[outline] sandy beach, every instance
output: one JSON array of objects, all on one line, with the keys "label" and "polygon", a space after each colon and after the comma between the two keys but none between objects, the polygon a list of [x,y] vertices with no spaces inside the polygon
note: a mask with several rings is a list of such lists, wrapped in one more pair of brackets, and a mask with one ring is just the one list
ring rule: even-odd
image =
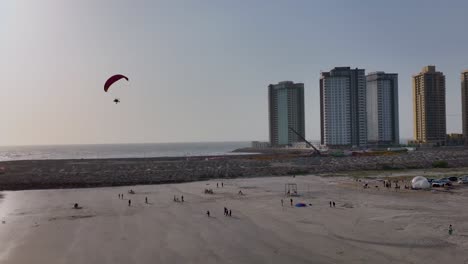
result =
[{"label": "sandy beach", "polygon": [[[468,210],[468,188],[460,187],[450,190],[416,191],[402,189],[398,191],[379,188],[362,189],[362,183],[348,177],[295,176],[285,177],[199,181],[190,183],[80,189],[13,191],[2,192],[0,200],[0,242],[0,263],[8,264],[31,263],[315,263],[468,263]],[[291,207],[289,199],[284,197],[285,183],[296,183],[300,197],[293,197],[293,203],[303,202],[310,206],[302,208]],[[222,215],[224,206],[232,210],[232,217]],[[173,202],[173,196],[184,196],[185,202]],[[454,234],[449,236],[448,227],[451,223],[454,227]],[[212,188],[215,194],[204,194],[206,188]],[[336,201],[336,208],[330,208],[328,201]],[[378,180],[369,180],[371,185],[379,184]],[[75,202],[84,208],[73,209]],[[124,199],[117,198],[119,193],[124,193]],[[133,189],[136,194],[128,194],[128,189]],[[211,212],[211,218],[206,215],[207,209]],[[133,201],[128,207],[128,199]]]}]

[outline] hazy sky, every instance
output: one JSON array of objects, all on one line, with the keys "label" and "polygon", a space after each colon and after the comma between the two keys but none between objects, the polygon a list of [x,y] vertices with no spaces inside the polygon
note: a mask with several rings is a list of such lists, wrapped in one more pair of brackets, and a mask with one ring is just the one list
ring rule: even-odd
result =
[{"label": "hazy sky", "polygon": [[[336,66],[363,67],[367,72],[378,71],[399,73],[400,133],[402,137],[412,137],[411,75],[419,72],[424,65],[433,64],[447,76],[447,132],[461,132],[460,72],[468,67],[468,0],[439,1],[395,0],[325,1],[195,0],[189,1],[84,0],[0,0],[0,145],[107,143],[268,140],[267,84],[285,80],[305,83],[307,139],[320,138],[319,101],[319,71],[327,71]],[[106,78],[115,73],[125,74],[132,80],[128,86],[123,84],[106,94],[102,89]],[[123,101],[118,106],[111,102],[117,96]]]}]

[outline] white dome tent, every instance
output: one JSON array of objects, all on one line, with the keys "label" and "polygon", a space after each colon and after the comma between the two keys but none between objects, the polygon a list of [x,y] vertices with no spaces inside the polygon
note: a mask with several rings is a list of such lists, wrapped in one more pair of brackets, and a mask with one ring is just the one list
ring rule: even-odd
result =
[{"label": "white dome tent", "polygon": [[414,189],[427,189],[431,187],[431,185],[425,177],[421,176],[416,176],[418,177],[414,177],[411,182],[413,190]]}]

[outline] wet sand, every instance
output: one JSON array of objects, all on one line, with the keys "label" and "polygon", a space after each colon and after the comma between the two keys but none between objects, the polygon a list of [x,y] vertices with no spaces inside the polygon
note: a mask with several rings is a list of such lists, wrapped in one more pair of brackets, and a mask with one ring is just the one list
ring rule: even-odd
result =
[{"label": "wet sand", "polygon": [[[460,187],[453,190],[421,191],[402,190],[362,189],[361,183],[345,177],[296,176],[290,177],[258,178],[223,180],[225,188],[216,188],[216,180],[189,183],[84,189],[45,190],[2,192],[4,196],[0,201],[0,220],[5,222],[0,225],[0,263],[10,264],[29,263],[311,263],[468,263],[468,249],[468,187]],[[284,197],[285,183],[297,183],[300,197],[294,197],[294,203],[301,202],[313,205],[303,208],[290,207],[288,198]],[[232,210],[232,217],[223,216],[223,206]],[[185,197],[185,203],[173,202],[174,195]],[[455,230],[453,236],[448,235],[448,224],[453,224]],[[204,188],[213,188],[214,195],[204,194]],[[79,210],[72,209],[76,201],[84,208]],[[329,208],[329,200],[336,201],[336,208]],[[137,193],[132,196],[126,192],[131,188]],[[124,199],[118,199],[118,193],[124,193]],[[145,196],[149,198],[149,204],[144,203]],[[281,199],[285,199],[285,206],[281,207]],[[128,206],[128,199],[132,199],[132,206]],[[212,217],[205,216],[208,209]],[[238,195],[240,189],[245,195]]]}]

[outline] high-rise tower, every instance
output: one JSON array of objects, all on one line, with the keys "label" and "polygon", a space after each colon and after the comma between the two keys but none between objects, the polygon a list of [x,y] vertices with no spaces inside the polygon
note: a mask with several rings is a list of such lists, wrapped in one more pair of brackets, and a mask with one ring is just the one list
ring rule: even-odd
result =
[{"label": "high-rise tower", "polygon": [[367,145],[367,125],[366,102],[366,78],[364,69],[352,69],[349,67],[337,67],[328,72],[322,72],[320,82],[321,131],[321,144],[331,146],[363,146]]},{"label": "high-rise tower", "polygon": [[425,66],[419,74],[413,76],[414,124],[414,137],[416,142],[422,144],[441,145],[445,145],[446,137],[446,113],[445,90],[445,75],[441,72],[437,72],[435,66]]},{"label": "high-rise tower", "polygon": [[294,83],[290,81],[285,81],[274,85],[272,84],[268,85],[269,99],[269,112],[270,142],[272,147],[290,145],[295,142],[299,142],[304,141],[288,128],[291,127],[305,138],[305,125],[304,102],[304,83]]},{"label": "high-rise tower", "polygon": [[461,88],[462,108],[462,120],[463,136],[465,141],[465,145],[468,145],[468,70],[466,70],[462,72],[461,77]]},{"label": "high-rise tower", "polygon": [[366,79],[367,81],[367,114],[368,140],[369,144],[384,145],[392,145],[399,144],[399,121],[398,98],[398,75],[394,73],[374,72],[367,75]]}]

